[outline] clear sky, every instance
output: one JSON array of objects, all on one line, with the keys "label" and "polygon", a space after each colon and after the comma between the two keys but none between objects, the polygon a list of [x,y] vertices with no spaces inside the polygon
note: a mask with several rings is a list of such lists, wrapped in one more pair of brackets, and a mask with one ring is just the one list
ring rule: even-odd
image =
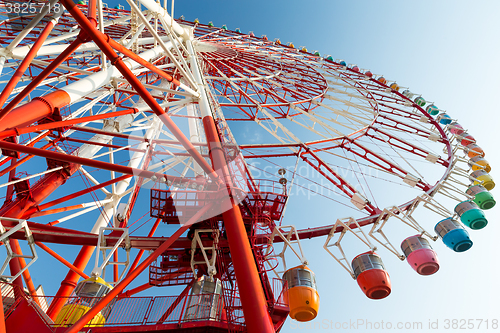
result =
[{"label": "clear sky", "polygon": [[[498,42],[500,29],[500,1],[338,1],[256,0],[252,1],[204,0],[195,1],[177,0],[175,4],[175,18],[183,14],[188,21],[197,18],[203,23],[213,22],[215,26],[227,25],[230,30],[240,28],[242,32],[253,31],[257,37],[266,34],[271,41],[275,38],[340,58],[393,80],[417,93],[444,109],[476,138],[492,167],[491,175],[500,181],[498,148],[499,108],[496,101],[500,94],[500,47]],[[466,253],[455,253],[444,246],[439,240],[432,244],[441,261],[441,269],[436,275],[426,277],[417,275],[405,262],[401,262],[386,251],[380,251],[393,282],[393,293],[385,300],[375,301],[367,299],[354,281],[322,248],[325,239],[304,241],[304,247],[312,269],[317,275],[321,304],[319,315],[314,322],[315,328],[287,320],[281,332],[358,332],[387,331],[379,326],[391,322],[394,332],[464,332],[454,328],[452,320],[457,319],[458,327],[471,318],[474,328],[470,332],[485,332],[498,330],[500,289],[498,285],[497,245],[500,234],[500,205],[486,212],[490,224],[483,230],[470,232],[475,245]],[[284,224],[293,224],[300,228],[312,227],[334,223],[332,209],[325,206],[323,211],[309,214],[307,208],[314,204],[306,201],[300,208],[300,214],[290,209]],[[398,323],[404,324],[422,323],[422,329],[395,329]],[[427,225],[434,225],[437,221],[435,216],[423,216]],[[371,321],[374,330],[367,329],[365,325],[351,326],[351,324]],[[347,328],[335,328],[335,323],[348,323]],[[437,324],[437,329],[429,329],[429,321]],[[111,7],[119,1],[107,1]],[[129,8],[125,1],[120,1],[125,8]],[[489,330],[484,328],[488,319]],[[479,328],[479,319],[484,320]]]}]

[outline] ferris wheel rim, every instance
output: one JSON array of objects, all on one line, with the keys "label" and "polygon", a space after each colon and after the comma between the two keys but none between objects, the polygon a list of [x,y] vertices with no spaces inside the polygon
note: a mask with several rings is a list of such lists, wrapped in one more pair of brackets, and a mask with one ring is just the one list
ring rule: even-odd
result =
[{"label": "ferris wheel rim", "polygon": [[[445,133],[443,132],[441,128],[434,119],[427,114],[420,106],[416,105],[413,103],[415,108],[416,107],[419,111],[420,113],[427,116],[434,125],[438,125],[436,127],[441,132],[440,134],[444,136],[443,137],[447,138]],[[362,128],[350,134],[347,135],[349,136],[354,135],[363,131],[367,129],[366,128]],[[375,80],[374,78],[370,78],[370,81],[376,82],[376,84],[383,86],[385,86],[383,84]],[[400,97],[405,98],[409,101],[412,102],[404,96],[399,93],[400,92],[394,92],[392,93],[396,93]],[[431,193],[433,189],[439,182],[430,189],[427,192]],[[354,72],[351,68],[345,68],[349,71]],[[445,178],[446,176],[446,172],[445,174],[441,179],[441,180]],[[448,173],[451,167],[448,167],[447,172]],[[306,145],[311,143],[309,142],[305,142]],[[329,140],[334,140],[337,138],[332,138]],[[335,65],[340,66],[339,64],[335,63]],[[447,144],[449,148],[449,140]],[[373,125],[373,122],[377,119],[374,119],[372,123]],[[448,155],[449,159],[450,157],[450,153]],[[257,39],[259,38],[253,37],[251,37]],[[308,55],[312,56],[314,55],[310,54]],[[389,88],[386,85],[385,88]],[[450,149],[447,150],[450,152]],[[360,73],[355,72],[358,74]],[[405,205],[407,204],[402,204]]]}]

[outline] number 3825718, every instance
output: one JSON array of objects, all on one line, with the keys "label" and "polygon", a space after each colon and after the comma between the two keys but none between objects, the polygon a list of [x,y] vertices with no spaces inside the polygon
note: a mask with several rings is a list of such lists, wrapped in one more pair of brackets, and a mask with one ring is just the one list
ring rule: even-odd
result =
[{"label": "number 3825718", "polygon": [[23,15],[36,14],[42,11],[44,7],[48,7],[48,12],[58,13],[62,8],[60,4],[56,3],[52,5],[48,2],[40,3],[29,2],[27,3],[5,3],[5,10],[7,14],[14,14]]}]

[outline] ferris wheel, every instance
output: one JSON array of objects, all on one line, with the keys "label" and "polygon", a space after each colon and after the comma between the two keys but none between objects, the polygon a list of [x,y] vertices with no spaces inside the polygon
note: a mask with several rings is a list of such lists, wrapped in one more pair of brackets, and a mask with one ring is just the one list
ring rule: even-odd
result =
[{"label": "ferris wheel", "polygon": [[[52,1],[23,9],[22,2],[4,1],[5,20],[0,23],[0,185],[2,189],[0,240],[6,251],[1,286],[5,319],[0,322],[11,332],[63,330],[67,332],[149,331],[154,324],[161,331],[279,332],[288,316],[299,321],[312,321],[318,314],[320,294],[301,243],[313,242],[352,276],[368,299],[383,299],[392,292],[390,275],[381,258],[394,255],[411,266],[420,275],[436,274],[441,264],[431,244],[440,238],[453,252],[467,251],[474,243],[467,230],[482,230],[488,223],[484,212],[496,204],[490,191],[495,187],[484,151],[453,116],[397,82],[340,59],[235,29],[172,18],[167,9],[152,0],[128,0],[131,10],[106,7],[101,0],[74,3],[70,0]],[[294,226],[286,211],[298,207],[312,212],[320,206],[331,211],[331,221]],[[68,267],[67,273],[47,278],[47,257],[58,265]],[[45,279],[45,290],[34,287],[33,278]],[[420,211],[431,213],[435,220],[420,221]],[[139,296],[142,291],[155,289],[156,296]]]}]

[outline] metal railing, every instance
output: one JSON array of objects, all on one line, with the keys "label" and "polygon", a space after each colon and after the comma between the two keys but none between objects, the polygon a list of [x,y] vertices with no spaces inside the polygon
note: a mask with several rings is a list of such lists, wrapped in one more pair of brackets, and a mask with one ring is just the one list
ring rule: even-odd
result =
[{"label": "metal railing", "polygon": [[[241,302],[239,297],[232,296],[232,304],[225,304],[223,295],[209,294],[202,294],[198,295],[188,295],[180,299],[176,296],[134,297],[115,298],[86,325],[97,327],[106,326],[128,326],[151,325],[204,321],[211,321],[243,326],[245,325]],[[56,327],[70,326],[101,299],[100,297],[74,297],[65,297],[66,302],[55,321],[51,322],[49,318],[44,316],[49,326]],[[2,297],[4,304],[4,314],[6,318],[13,312],[21,299],[25,299],[31,301],[31,297],[24,292],[20,292],[12,285],[5,283],[0,283],[2,290]],[[286,282],[280,279],[273,279],[274,306],[288,307],[288,303]],[[51,304],[57,297],[53,296],[37,296],[37,302],[41,310],[45,313]]]},{"label": "metal railing", "polygon": [[273,286],[274,304],[275,306],[279,306],[288,307],[289,306],[287,281],[282,279],[274,278],[273,279]]}]

